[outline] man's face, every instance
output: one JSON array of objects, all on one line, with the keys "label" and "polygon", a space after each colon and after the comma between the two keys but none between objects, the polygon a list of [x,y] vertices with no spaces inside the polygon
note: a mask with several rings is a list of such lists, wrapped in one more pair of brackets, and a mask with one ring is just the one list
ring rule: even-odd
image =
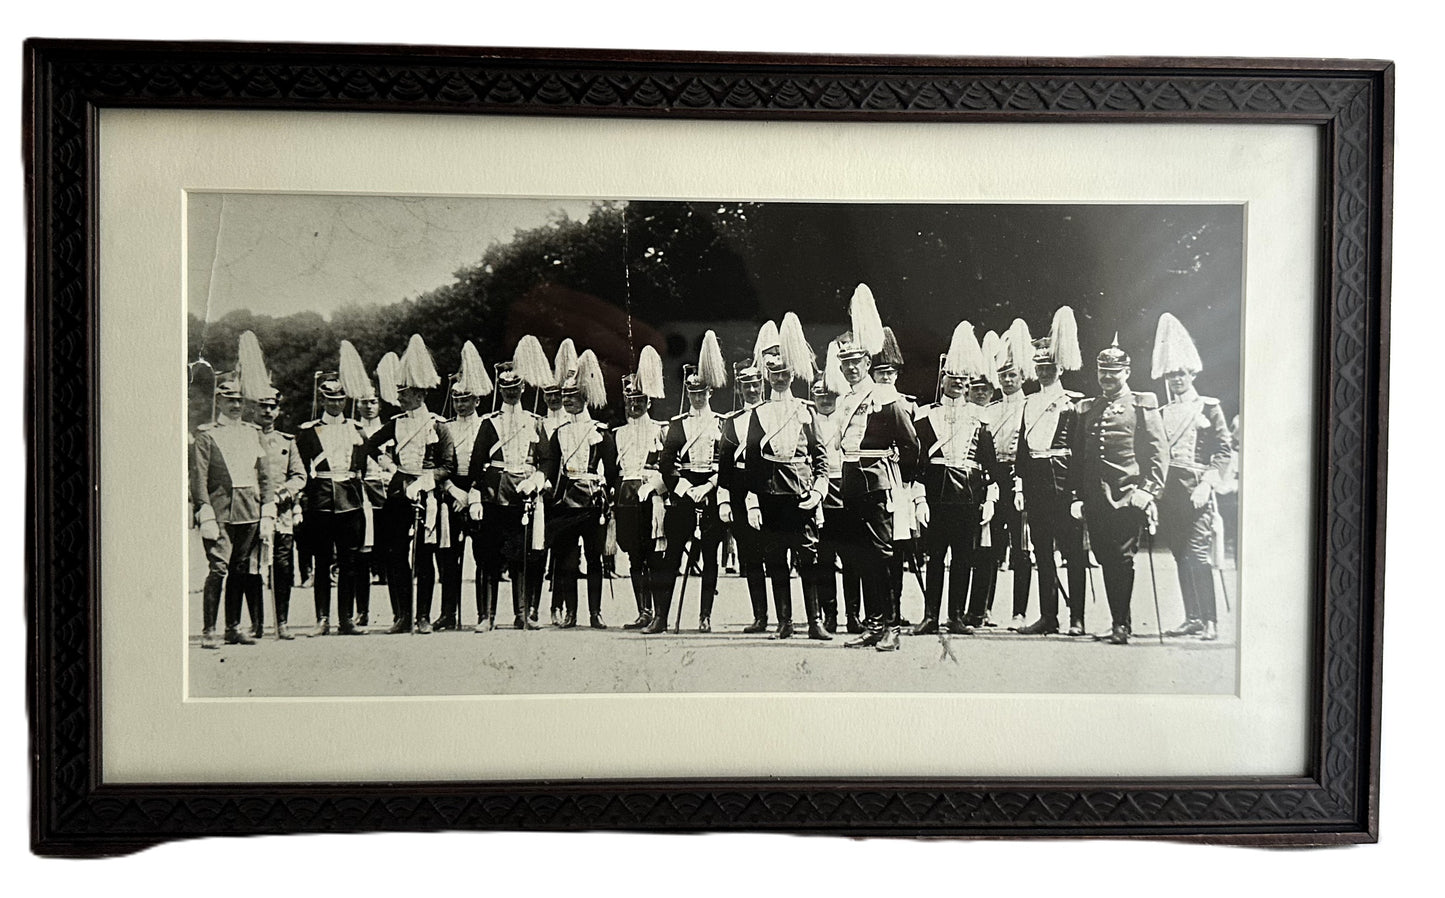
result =
[{"label": "man's face", "polygon": [[1097,373],[1098,382],[1105,396],[1113,396],[1120,392],[1127,382],[1131,369],[1127,366],[1117,369],[1099,369]]},{"label": "man's face", "polygon": [[687,392],[687,397],[691,408],[699,411],[703,410],[709,406],[711,394],[710,388],[703,390],[691,390]]},{"label": "man's face", "polygon": [[647,413],[650,402],[649,398],[645,396],[631,395],[627,397],[625,409],[628,419],[640,419]]},{"label": "man's face", "polygon": [[561,394],[561,407],[569,414],[574,415],[579,414],[584,410],[585,403],[579,391],[578,393],[567,393]]},{"label": "man's face", "polygon": [[785,393],[790,390],[792,377],[790,371],[786,369],[769,370],[768,376],[768,380],[770,387],[772,393]]},{"label": "man's face", "polygon": [[998,375],[1001,390],[1006,395],[1011,395],[1019,391],[1022,385],[1022,379],[1018,369],[1014,367],[998,371]]},{"label": "man's face", "polygon": [[741,393],[744,403],[748,405],[756,404],[760,400],[762,393],[762,385],[761,380],[746,381],[741,383]]},{"label": "man's face", "polygon": [[1058,380],[1058,370],[1057,366],[1051,363],[1036,363],[1036,372],[1037,378],[1040,384],[1045,387],[1050,386]]},{"label": "man's face", "polygon": [[1187,393],[1192,387],[1195,379],[1193,375],[1186,371],[1175,371],[1166,373],[1165,380],[1171,394],[1177,395]]},{"label": "man's face", "polygon": [[815,407],[820,414],[829,415],[836,409],[837,399],[836,395],[830,392],[813,394]]},{"label": "man's face", "polygon": [[876,383],[887,385],[892,385],[896,383],[898,373],[896,368],[892,367],[880,367],[873,370],[873,378]]},{"label": "man's face", "polygon": [[244,408],[244,400],[239,397],[222,397],[218,403],[218,408],[221,414],[230,419],[235,419],[240,417]]},{"label": "man's face", "polygon": [[992,396],[992,389],[990,385],[986,383],[978,384],[976,383],[969,386],[968,391],[969,402],[975,405],[982,406],[986,406],[989,402]]},{"label": "man's face", "polygon": [[478,401],[476,396],[467,395],[465,396],[454,396],[454,404],[456,412],[459,417],[466,417],[475,413]]},{"label": "man's face", "polygon": [[379,400],[375,398],[357,400],[356,407],[357,413],[362,420],[373,420],[379,415]]},{"label": "man's face", "polygon": [[966,382],[964,378],[947,374],[943,377],[942,384],[942,391],[945,396],[955,400],[964,394],[966,390]]},{"label": "man's face", "polygon": [[279,416],[279,405],[269,404],[258,404],[257,415],[257,420],[263,427],[268,428],[273,427]]},{"label": "man's face", "polygon": [[405,411],[411,411],[420,408],[424,403],[425,396],[424,392],[420,389],[412,387],[407,387],[399,390],[398,395],[398,401],[401,408]]},{"label": "man's face", "polygon": [[499,393],[501,401],[504,405],[514,406],[519,403],[522,393],[522,386],[519,384],[500,388]]},{"label": "man's face", "polygon": [[331,398],[323,398],[323,408],[326,414],[334,417],[343,415],[345,406],[345,397],[333,399]]},{"label": "man's face", "polygon": [[852,386],[856,386],[866,378],[871,368],[871,362],[867,356],[858,356],[839,360],[845,380]]},{"label": "man's face", "polygon": [[560,391],[552,390],[548,390],[543,392],[543,401],[546,408],[553,411],[560,409],[564,407],[564,400]]}]

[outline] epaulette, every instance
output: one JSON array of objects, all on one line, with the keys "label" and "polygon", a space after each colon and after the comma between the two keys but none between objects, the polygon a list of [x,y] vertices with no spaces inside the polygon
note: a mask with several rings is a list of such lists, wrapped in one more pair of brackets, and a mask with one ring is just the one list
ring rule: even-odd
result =
[{"label": "epaulette", "polygon": [[1085,394],[1081,392],[1065,389],[1064,392],[1069,398],[1076,402],[1085,398]]},{"label": "epaulette", "polygon": [[1215,397],[1201,396],[1200,399],[1206,406],[1211,405],[1220,405],[1220,400]]},{"label": "epaulette", "polygon": [[273,431],[286,440],[293,440],[294,442],[295,437],[293,434],[277,430],[278,431]]},{"label": "epaulette", "polygon": [[883,405],[894,402],[902,396],[894,386],[885,384],[875,384],[872,394],[870,398],[878,404]]},{"label": "epaulette", "polygon": [[197,432],[205,432],[214,429],[216,425],[213,421],[199,425],[196,429]]},{"label": "epaulette", "polygon": [[[299,429],[304,430],[313,429],[317,424],[319,419],[316,419],[304,422],[300,425]],[[361,422],[357,422],[358,428]]]},{"label": "epaulette", "polygon": [[1133,392],[1135,407],[1150,409],[1158,408],[1158,403],[1157,398],[1153,392]]},{"label": "epaulette", "polygon": [[1096,401],[1096,397],[1084,397],[1079,400],[1079,409],[1080,413],[1085,413],[1092,409]]},{"label": "epaulette", "polygon": [[441,415],[436,413],[432,413],[432,416],[434,423],[445,423],[450,420]]},{"label": "epaulette", "polygon": [[669,419],[669,423],[676,422],[684,422],[688,415],[687,413],[684,413],[674,416]]}]

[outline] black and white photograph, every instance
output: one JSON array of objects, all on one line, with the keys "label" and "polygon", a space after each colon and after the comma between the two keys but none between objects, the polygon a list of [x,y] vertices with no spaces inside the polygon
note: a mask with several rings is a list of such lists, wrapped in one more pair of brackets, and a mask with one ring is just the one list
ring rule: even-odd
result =
[{"label": "black and white photograph", "polygon": [[1242,608],[1259,599],[1238,590],[1240,468],[1246,207],[1243,203],[930,203],[195,192],[186,194],[187,515],[186,680],[190,699],[617,693],[976,693],[1233,695],[1238,689]]}]

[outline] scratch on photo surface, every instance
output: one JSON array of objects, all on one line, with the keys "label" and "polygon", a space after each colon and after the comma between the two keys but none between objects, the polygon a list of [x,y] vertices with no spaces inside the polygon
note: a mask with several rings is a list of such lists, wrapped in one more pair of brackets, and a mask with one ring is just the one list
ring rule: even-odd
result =
[{"label": "scratch on photo surface", "polygon": [[955,665],[960,662],[951,647],[951,642],[947,635],[939,632],[938,637],[942,649],[942,653],[940,657],[940,662],[947,660],[952,661]]}]

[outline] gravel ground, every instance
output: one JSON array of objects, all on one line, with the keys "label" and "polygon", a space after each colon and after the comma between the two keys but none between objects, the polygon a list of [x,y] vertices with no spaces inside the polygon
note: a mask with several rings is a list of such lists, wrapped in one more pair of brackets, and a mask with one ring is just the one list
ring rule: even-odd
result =
[{"label": "gravel ground", "polygon": [[[1140,554],[1133,605],[1135,637],[1127,647],[1109,646],[1087,638],[1020,636],[1000,627],[969,637],[905,637],[897,653],[843,649],[848,636],[841,631],[832,642],[809,641],[800,625],[799,636],[783,642],[740,632],[751,619],[745,584],[737,577],[721,577],[711,634],[696,633],[697,578],[690,578],[683,633],[645,636],[619,628],[636,615],[628,579],[617,578],[604,593],[603,616],[610,629],[588,630],[585,619],[573,630],[515,631],[509,626],[484,634],[463,632],[385,636],[390,615],[385,586],[372,586],[372,624],[366,637],[305,637],[314,623],[311,589],[293,588],[290,622],[296,641],[278,642],[270,632],[258,645],[200,649],[202,560],[198,537],[192,533],[189,680],[193,697],[269,697],[694,692],[965,692],[988,693],[1234,693],[1237,688],[1237,617],[1220,606],[1219,640],[1157,639],[1147,560]],[[1155,556],[1162,616],[1170,627],[1183,617],[1172,558],[1162,550]],[[905,581],[904,616],[916,621],[921,616],[922,594],[911,575]],[[1089,630],[1108,631],[1107,607],[1101,594],[1087,608]],[[997,600],[1006,608],[1011,590],[1009,572],[1000,575]],[[470,562],[462,592],[468,606],[472,593]],[[794,617],[802,617],[801,597],[794,581]],[[1237,590],[1230,570],[1230,598],[1237,613]],[[509,608],[509,584],[503,584],[501,606]]]}]

